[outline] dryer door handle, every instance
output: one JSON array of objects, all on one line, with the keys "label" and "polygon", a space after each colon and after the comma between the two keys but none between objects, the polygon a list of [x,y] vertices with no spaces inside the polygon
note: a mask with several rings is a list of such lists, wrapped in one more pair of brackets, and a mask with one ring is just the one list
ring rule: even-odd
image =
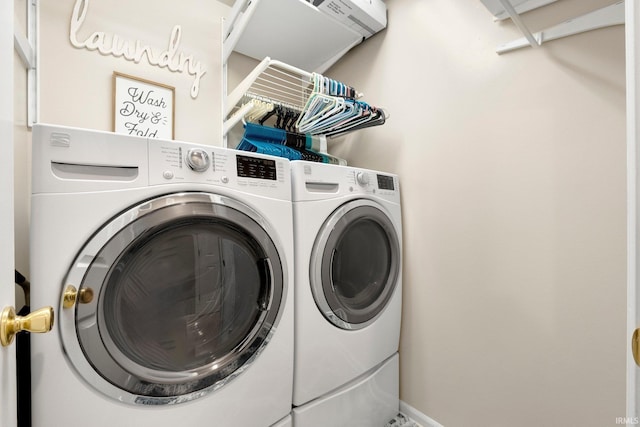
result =
[{"label": "dryer door handle", "polygon": [[12,343],[17,333],[24,331],[35,333],[44,333],[48,332],[52,329],[54,320],[54,311],[52,307],[44,307],[25,316],[17,316],[14,307],[9,306],[4,308],[0,316],[0,342],[2,346],[7,346]]}]

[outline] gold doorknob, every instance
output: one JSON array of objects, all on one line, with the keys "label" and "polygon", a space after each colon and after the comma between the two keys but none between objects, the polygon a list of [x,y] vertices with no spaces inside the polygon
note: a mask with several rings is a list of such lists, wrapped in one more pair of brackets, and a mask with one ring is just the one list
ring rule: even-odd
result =
[{"label": "gold doorknob", "polygon": [[639,328],[634,331],[632,338],[632,351],[635,362],[639,367],[640,365],[640,328]]},{"label": "gold doorknob", "polygon": [[22,331],[38,333],[44,333],[48,332],[52,329],[54,320],[54,312],[52,307],[45,307],[35,311],[25,316],[17,316],[13,307],[10,306],[5,308],[0,315],[0,345],[7,346],[11,344],[16,334]]},{"label": "gold doorknob", "polygon": [[90,288],[82,288],[78,291],[73,285],[68,285],[65,290],[63,296],[63,307],[66,309],[71,308],[78,302],[84,304],[90,303],[93,300],[94,294],[93,290]]}]

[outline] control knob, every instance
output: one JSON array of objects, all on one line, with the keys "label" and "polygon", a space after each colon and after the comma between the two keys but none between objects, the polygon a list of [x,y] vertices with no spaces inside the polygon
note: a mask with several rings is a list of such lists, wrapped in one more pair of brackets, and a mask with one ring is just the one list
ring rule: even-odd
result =
[{"label": "control knob", "polygon": [[367,186],[369,183],[369,177],[367,173],[359,171],[361,172],[357,172],[356,176],[356,180],[359,185],[362,186]]},{"label": "control knob", "polygon": [[187,151],[186,157],[186,163],[193,171],[200,172],[207,170],[210,164],[209,156],[205,150],[198,148],[192,148]]}]

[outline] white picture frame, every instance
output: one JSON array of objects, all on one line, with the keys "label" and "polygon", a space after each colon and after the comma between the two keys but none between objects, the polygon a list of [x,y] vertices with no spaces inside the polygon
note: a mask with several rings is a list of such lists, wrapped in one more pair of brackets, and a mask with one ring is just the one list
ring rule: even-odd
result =
[{"label": "white picture frame", "polygon": [[167,85],[121,73],[113,72],[113,132],[150,138],[175,140],[175,88]]}]

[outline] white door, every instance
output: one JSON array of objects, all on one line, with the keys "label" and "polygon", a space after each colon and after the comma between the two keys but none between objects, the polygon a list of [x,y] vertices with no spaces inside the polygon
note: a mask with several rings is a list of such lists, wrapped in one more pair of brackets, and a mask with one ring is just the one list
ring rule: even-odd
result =
[{"label": "white door", "polygon": [[[0,137],[2,142],[0,150],[0,310],[14,304],[14,221],[13,186],[13,92],[13,61],[5,59],[14,58],[13,36],[14,20],[14,1],[1,1],[0,6],[0,58],[5,58],[0,63],[0,121]],[[16,407],[15,345],[0,348],[0,427],[12,427],[16,425],[17,412]]]},{"label": "white door", "polygon": [[640,328],[640,317],[638,299],[640,295],[640,249],[640,188],[640,132],[640,42],[637,35],[640,30],[640,5],[635,1],[627,1],[625,7],[627,98],[627,147],[628,201],[628,296],[627,300],[628,314],[628,333],[630,340],[627,362],[627,407],[626,420],[616,420],[618,424],[637,425],[640,421],[640,369],[637,362],[640,362]]}]

